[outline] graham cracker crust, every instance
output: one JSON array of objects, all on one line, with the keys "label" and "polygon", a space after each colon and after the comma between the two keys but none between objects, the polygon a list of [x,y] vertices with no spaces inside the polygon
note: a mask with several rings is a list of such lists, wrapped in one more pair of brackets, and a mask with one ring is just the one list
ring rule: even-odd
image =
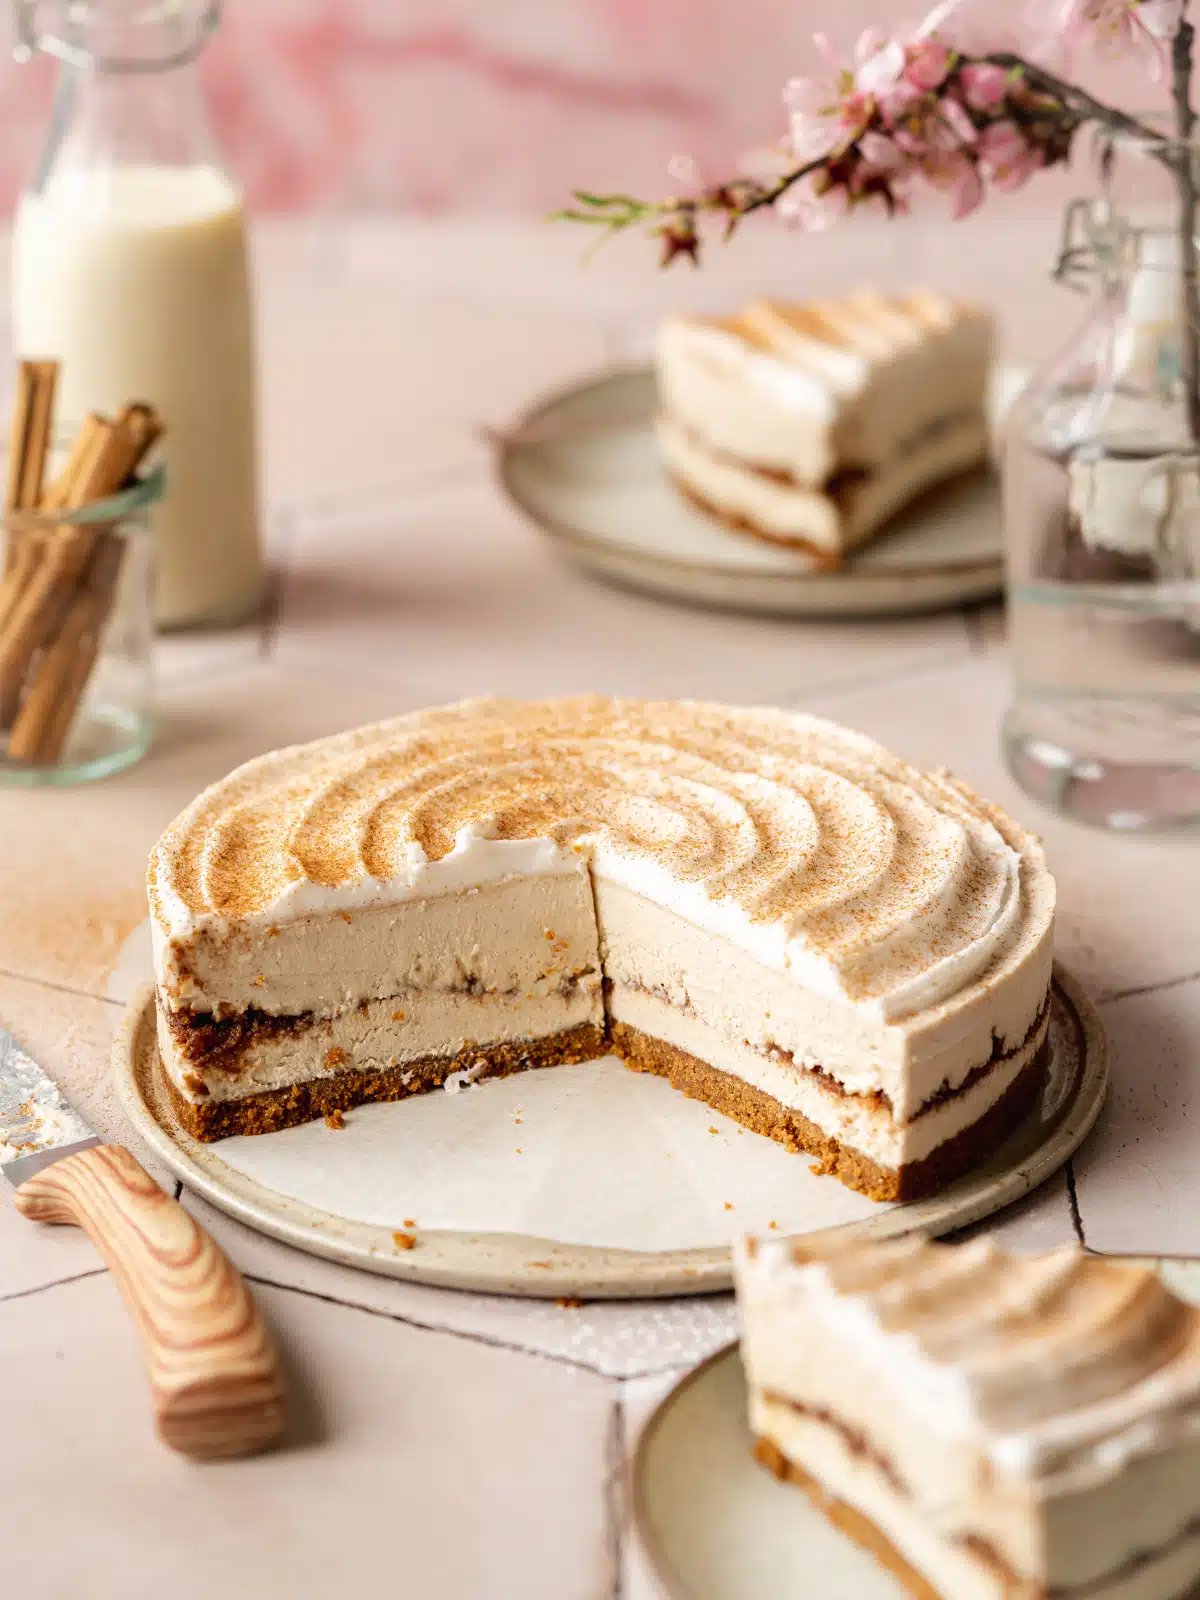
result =
[{"label": "graham cracker crust", "polygon": [[194,1103],[186,1099],[159,1064],[161,1075],[178,1120],[192,1136],[207,1143],[231,1136],[269,1133],[345,1111],[363,1103],[398,1100],[442,1087],[453,1072],[468,1070],[484,1059],[487,1068],[471,1081],[512,1075],[517,1072],[594,1059],[610,1051],[602,1028],[584,1023],[572,1029],[538,1039],[468,1047],[451,1056],[431,1056],[380,1070],[346,1069],[330,1077],[265,1091],[239,1100]]},{"label": "graham cracker crust", "polygon": [[858,1509],[831,1493],[805,1469],[789,1459],[771,1440],[760,1437],[755,1441],[754,1452],[756,1460],[781,1481],[792,1483],[800,1487],[817,1510],[896,1578],[915,1600],[951,1600],[937,1591],[891,1542],[883,1532]]},{"label": "graham cracker crust", "polygon": [[877,1201],[906,1201],[929,1195],[984,1160],[1018,1124],[1046,1083],[1049,1063],[1048,1039],[1003,1093],[978,1120],[933,1150],[924,1160],[895,1169],[882,1167],[864,1154],[827,1136],[810,1120],[763,1091],[716,1068],[681,1049],[615,1020],[610,1026],[612,1048],[631,1069],[661,1075],[689,1097],[705,1103],[744,1126],[793,1150],[815,1157],[816,1170]]},{"label": "graham cracker crust", "polygon": [[834,573],[842,568],[847,552],[841,550],[833,551],[818,546],[802,538],[776,534],[762,528],[744,516],[718,507],[687,484],[677,474],[668,471],[667,475],[677,492],[686,500],[704,513],[737,533],[746,534],[762,542],[803,552],[811,558],[817,570]]}]

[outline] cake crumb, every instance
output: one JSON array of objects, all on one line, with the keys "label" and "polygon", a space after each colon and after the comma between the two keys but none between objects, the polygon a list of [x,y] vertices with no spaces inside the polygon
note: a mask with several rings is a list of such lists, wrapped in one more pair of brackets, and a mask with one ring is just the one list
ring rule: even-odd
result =
[{"label": "cake crumb", "polygon": [[522,1121],[521,1115],[516,1115],[514,1119],[516,1125],[520,1125]]},{"label": "cake crumb", "polygon": [[402,1010],[395,1010],[392,1014],[392,1020],[396,1022],[403,1022],[406,1017],[406,1013]]},{"label": "cake crumb", "polygon": [[403,1219],[403,1227],[406,1229],[411,1229],[417,1226],[415,1219]]},{"label": "cake crumb", "polygon": [[443,1085],[445,1092],[451,1094],[457,1094],[467,1087],[474,1085],[487,1070],[488,1064],[487,1059],[481,1057],[468,1067],[451,1073],[447,1077]]},{"label": "cake crumb", "polygon": [[769,1229],[773,1230],[777,1228],[778,1224],[775,1220],[771,1220],[768,1224]]},{"label": "cake crumb", "polygon": [[253,983],[254,986],[264,986],[266,982],[265,974],[260,973],[254,978]]},{"label": "cake crumb", "polygon": [[543,931],[545,939],[549,942],[553,942],[557,936],[554,931],[555,930],[547,929]]},{"label": "cake crumb", "polygon": [[273,925],[268,928],[267,933],[268,937],[274,938],[279,936],[279,930],[277,926]]},{"label": "cake crumb", "polygon": [[340,912],[341,919],[348,924],[352,922],[351,915],[346,911],[344,910]]},{"label": "cake crumb", "polygon": [[521,1147],[516,1147],[515,1153],[519,1155],[519,1154],[523,1153]]},{"label": "cake crumb", "polygon": [[343,1065],[351,1059],[348,1054],[342,1047],[334,1046],[325,1055],[325,1066],[331,1070]]},{"label": "cake crumb", "polygon": [[415,1247],[416,1239],[412,1233],[396,1231],[392,1235],[393,1242],[399,1249],[407,1251],[411,1250]]},{"label": "cake crumb", "polygon": [[732,1202],[725,1201],[724,1204],[724,1208],[726,1211],[730,1211],[734,1209]]},{"label": "cake crumb", "polygon": [[710,1125],[707,1130],[710,1134],[714,1135],[718,1134],[719,1130],[716,1126]]},{"label": "cake crumb", "polygon": [[331,1129],[343,1129],[346,1125],[343,1111],[338,1108],[334,1108],[326,1113],[324,1119],[326,1126]]},{"label": "cake crumb", "polygon": [[581,1298],[571,1295],[558,1298],[555,1303],[558,1308],[565,1309],[573,1309],[581,1307],[582,1303]]},{"label": "cake crumb", "polygon": [[536,1260],[526,1263],[529,1268],[549,1270],[552,1263],[542,1260]]}]

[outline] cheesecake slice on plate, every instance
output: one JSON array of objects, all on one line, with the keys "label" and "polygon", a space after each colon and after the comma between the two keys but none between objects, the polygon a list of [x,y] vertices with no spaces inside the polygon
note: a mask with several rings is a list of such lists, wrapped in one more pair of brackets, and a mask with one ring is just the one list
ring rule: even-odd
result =
[{"label": "cheesecake slice on plate", "polygon": [[735,1257],[751,1423],[759,1459],[779,1477],[799,1484],[836,1525],[875,1555],[919,1600],[1177,1600],[1200,1580],[1200,1310],[1174,1296],[1150,1266],[1087,1255],[1073,1247],[1037,1259],[1007,1256],[986,1240],[951,1247],[910,1238],[878,1244],[806,1248],[802,1241],[747,1241]]},{"label": "cheesecake slice on plate", "polygon": [[988,386],[993,340],[992,320],[984,310],[928,291],[893,297],[863,290],[839,300],[792,304],[757,300],[730,319],[670,318],[661,329],[655,354],[659,396],[658,437],[666,471],[684,495],[737,531],[808,552],[817,566],[835,570],[851,552],[877,535],[897,512],[923,492],[986,461],[989,445]]}]

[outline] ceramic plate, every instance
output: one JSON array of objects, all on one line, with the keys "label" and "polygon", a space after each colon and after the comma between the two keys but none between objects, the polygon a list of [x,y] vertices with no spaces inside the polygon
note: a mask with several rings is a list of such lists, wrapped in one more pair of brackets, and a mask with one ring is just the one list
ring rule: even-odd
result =
[{"label": "ceramic plate", "polygon": [[744,1231],[809,1234],[837,1227],[877,1238],[919,1229],[939,1235],[1010,1205],[1053,1174],[1084,1138],[1098,1112],[1107,1082],[1106,1046],[1099,1017],[1070,975],[1057,968],[1051,1020],[1051,1079],[1042,1101],[990,1162],[927,1201],[881,1206],[812,1171],[809,1161],[732,1123],[649,1075],[630,1072],[612,1058],[480,1083],[458,1094],[432,1093],[398,1103],[355,1108],[338,1131],[318,1121],[269,1135],[202,1145],[181,1128],[161,1086],[152,987],[131,1000],[114,1044],[115,1075],[127,1109],[153,1152],[189,1186],[241,1221],[294,1246],[378,1273],[454,1287],[534,1296],[637,1297],[725,1290],[731,1285],[729,1242]]},{"label": "ceramic plate", "polygon": [[[988,599],[1003,585],[1002,536],[998,479],[987,470],[940,487],[905,510],[882,536],[836,573],[814,572],[806,556],[734,533],[681,498],[662,471],[652,425],[656,404],[654,377],[650,369],[635,369],[584,381],[547,399],[501,437],[497,459],[500,481],[512,500],[576,564],[595,575],[667,597],[725,608],[797,616],[862,616],[926,611]],[[1001,417],[1027,376],[1016,368],[1001,367],[996,374],[992,411]]]},{"label": "ceramic plate", "polygon": [[[823,1517],[796,1486],[779,1482],[751,1458],[752,1440],[746,1418],[744,1379],[737,1346],[728,1347],[688,1375],[663,1401],[644,1428],[633,1461],[631,1498],[640,1541],[671,1600],[904,1600],[909,1592]],[[1171,1287],[1183,1297],[1200,1304],[1200,1260],[1156,1262]]]}]

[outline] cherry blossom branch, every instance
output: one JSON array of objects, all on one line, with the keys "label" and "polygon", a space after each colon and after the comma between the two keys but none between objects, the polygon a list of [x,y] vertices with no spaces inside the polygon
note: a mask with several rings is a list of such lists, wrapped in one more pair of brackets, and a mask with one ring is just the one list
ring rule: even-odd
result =
[{"label": "cherry blossom branch", "polygon": [[[909,190],[921,180],[950,193],[955,216],[965,215],[979,204],[988,188],[1019,188],[1035,171],[1067,160],[1078,129],[1089,123],[1139,142],[1150,156],[1173,168],[1177,148],[1156,129],[1012,51],[966,52],[944,43],[938,29],[955,4],[945,0],[936,13],[907,40],[864,34],[852,63],[837,59],[821,35],[816,42],[832,71],[826,84],[805,78],[788,87],[793,98],[792,164],[771,181],[736,177],[652,203],[626,195],[575,194],[575,204],[555,215],[604,228],[605,236],[644,223],[661,241],[664,266],[685,255],[696,264],[702,249],[701,221],[708,215],[723,215],[726,239],[753,212],[771,208],[803,224],[819,227],[830,213],[878,200],[890,214],[907,209]],[[1163,59],[1162,34],[1152,34],[1148,17],[1182,0],[1110,0],[1116,10],[1104,26],[1131,29],[1136,40],[1150,43],[1157,63]],[[1109,0],[1073,0],[1092,27]]]},{"label": "cherry blossom branch", "polygon": [[691,196],[670,198],[659,202],[643,202],[622,194],[600,195],[578,190],[572,192],[576,205],[553,212],[550,220],[565,220],[600,226],[611,234],[640,223],[652,224],[652,233],[662,240],[662,265],[666,266],[682,254],[698,264],[701,243],[697,220],[701,213],[720,213],[726,217],[725,238],[730,236],[741,219],[761,209],[773,207],[797,184],[820,170],[826,164],[823,156],[791,168],[769,184],[745,177],[728,180]]},{"label": "cherry blossom branch", "polygon": [[1153,146],[1162,144],[1162,133],[1118,108],[1101,101],[1078,86],[1009,51],[990,52],[977,59],[1020,76],[1029,87],[1060,102],[1074,113],[1081,123],[1088,122],[1148,143]]}]

